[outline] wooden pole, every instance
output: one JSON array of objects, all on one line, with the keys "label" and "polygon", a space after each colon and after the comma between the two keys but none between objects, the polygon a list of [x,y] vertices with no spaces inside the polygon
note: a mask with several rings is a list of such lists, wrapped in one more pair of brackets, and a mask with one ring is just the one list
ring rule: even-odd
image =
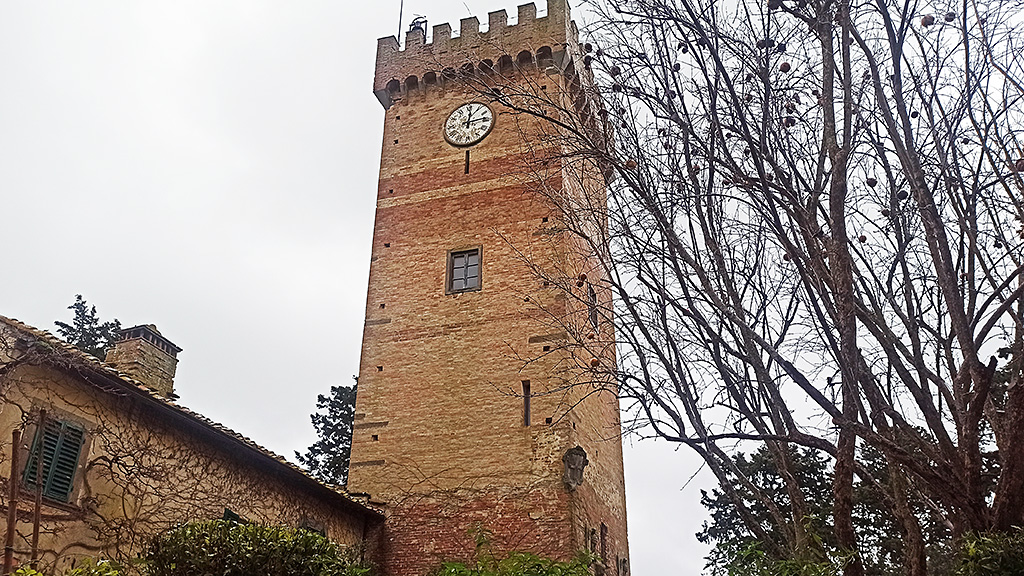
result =
[{"label": "wooden pole", "polygon": [[11,574],[13,570],[13,560],[15,532],[17,517],[17,509],[19,494],[19,485],[18,478],[20,449],[23,432],[19,429],[15,429],[12,434],[12,445],[8,503],[7,530],[5,541],[3,572],[4,576]]},{"label": "wooden pole", "polygon": [[36,487],[33,518],[33,528],[31,550],[30,568],[34,571],[38,569],[39,536],[41,516],[41,510],[43,491],[42,468],[43,470],[43,444],[45,437],[47,411],[41,408],[40,412],[36,436],[36,443],[38,447],[38,453],[36,459],[36,466],[35,483]]}]

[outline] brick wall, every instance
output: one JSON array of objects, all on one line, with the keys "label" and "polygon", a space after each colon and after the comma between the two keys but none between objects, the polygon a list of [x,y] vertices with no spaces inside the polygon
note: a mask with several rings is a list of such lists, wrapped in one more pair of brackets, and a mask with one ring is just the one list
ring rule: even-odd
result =
[{"label": "brick wall", "polygon": [[145,384],[165,397],[173,395],[173,389],[174,376],[176,371],[177,359],[160,350],[152,344],[140,338],[117,342],[116,346],[107,353],[106,362]]},{"label": "brick wall", "polygon": [[[587,319],[577,294],[567,293],[552,279],[573,276],[594,266],[584,247],[559,229],[559,214],[545,190],[562,190],[564,175],[558,163],[541,175],[524,160],[532,154],[558,151],[549,140],[538,139],[545,126],[494,105],[495,127],[483,141],[469,149],[469,174],[465,173],[466,150],[446,143],[441,129],[449,113],[463,102],[485,99],[459,81],[445,81],[442,70],[529,50],[550,46],[562,67],[573,52],[573,29],[563,1],[551,0],[547,17],[535,18],[530,8],[519,8],[520,24],[502,27],[500,13],[491,13],[491,31],[478,35],[464,19],[461,37],[444,42],[444,26],[435,27],[433,45],[410,40],[404,52],[382,39],[374,88],[387,106],[350,473],[349,488],[388,504],[384,551],[386,573],[392,576],[423,575],[444,559],[471,559],[475,543],[469,532],[478,525],[491,531],[496,550],[524,549],[565,559],[590,544],[589,533],[605,524],[609,574],[615,574],[615,557],[628,555],[617,398],[609,390],[595,394],[587,372],[566,349],[567,320]],[[481,248],[481,291],[445,294],[447,252],[470,247]],[[564,453],[579,444],[590,458],[583,484],[571,490],[562,482]],[[561,76],[529,66],[516,73],[557,99],[563,81]],[[531,382],[531,426],[523,425],[523,381]],[[580,192],[603,195],[603,189],[573,178],[564,187],[580,186]],[[606,342],[603,361],[615,363],[607,329],[598,337]],[[438,73],[438,84],[426,85],[419,81],[430,71]],[[410,74],[418,78],[412,90],[404,81]]]}]

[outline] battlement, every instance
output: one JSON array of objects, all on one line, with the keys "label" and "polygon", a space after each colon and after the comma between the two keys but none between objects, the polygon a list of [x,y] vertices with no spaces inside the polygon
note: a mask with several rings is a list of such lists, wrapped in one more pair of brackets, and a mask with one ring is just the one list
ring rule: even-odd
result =
[{"label": "battlement", "polygon": [[452,36],[452,28],[449,22],[432,26],[432,42],[427,43],[424,28],[412,28],[406,35],[406,43],[403,50],[395,36],[378,39],[374,92],[386,109],[405,95],[420,92],[461,75],[478,73],[509,72],[515,68],[535,65],[549,73],[558,73],[564,70],[569,60],[566,49],[569,44],[577,42],[577,30],[570,17],[567,0],[547,0],[547,14],[538,18],[536,5],[531,3],[518,6],[517,24],[509,25],[507,11],[501,10],[488,13],[488,30],[481,32],[479,18],[473,17],[460,19],[458,36]]}]

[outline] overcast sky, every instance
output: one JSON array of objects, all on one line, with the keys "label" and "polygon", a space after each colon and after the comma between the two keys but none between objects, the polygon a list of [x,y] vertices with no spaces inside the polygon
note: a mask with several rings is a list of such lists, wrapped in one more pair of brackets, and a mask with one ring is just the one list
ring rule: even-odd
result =
[{"label": "overcast sky", "polygon": [[[309,418],[319,394],[357,373],[384,110],[371,93],[376,38],[397,31],[399,1],[322,1],[204,0],[175,2],[0,0],[0,223],[5,247],[0,265],[0,313],[52,331],[54,320],[71,318],[67,307],[79,292],[106,318],[117,317],[126,325],[153,323],[182,349],[175,385],[183,403],[289,457],[315,440]],[[698,467],[692,455],[668,445],[626,439],[625,459],[631,557],[634,576],[699,575],[705,548],[693,538],[704,516],[698,490],[706,475],[686,484]],[[476,14],[486,24],[486,12],[504,8],[515,19],[515,0],[405,0],[405,23],[415,14],[427,16],[431,25]]]}]

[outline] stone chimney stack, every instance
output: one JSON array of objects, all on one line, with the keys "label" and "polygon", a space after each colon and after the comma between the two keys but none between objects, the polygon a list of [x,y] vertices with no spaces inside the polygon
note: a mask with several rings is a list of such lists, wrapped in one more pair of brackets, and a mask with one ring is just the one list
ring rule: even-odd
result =
[{"label": "stone chimney stack", "polygon": [[154,325],[140,325],[121,331],[115,347],[107,352],[105,363],[109,364],[167,398],[174,399],[173,382],[177,361],[176,356],[182,349],[163,337]]}]

